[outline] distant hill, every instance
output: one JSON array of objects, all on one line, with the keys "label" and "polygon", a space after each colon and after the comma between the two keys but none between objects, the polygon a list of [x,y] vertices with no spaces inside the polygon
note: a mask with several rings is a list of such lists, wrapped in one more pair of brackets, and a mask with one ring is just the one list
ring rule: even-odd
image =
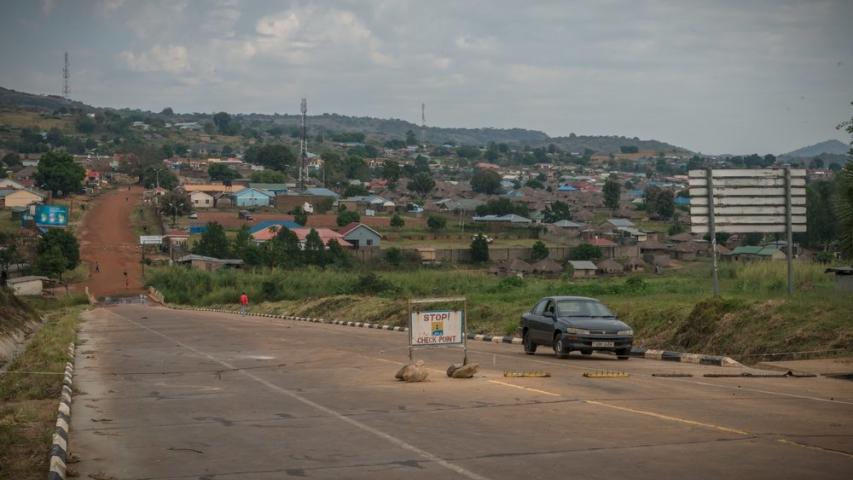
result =
[{"label": "distant hill", "polygon": [[808,158],[820,156],[821,154],[846,155],[851,147],[836,139],[831,139],[812,145],[800,148],[782,155],[780,155],[780,158],[799,158],[808,157]]},{"label": "distant hill", "polygon": [[60,109],[64,107],[67,109],[78,109],[84,111],[93,111],[95,108],[78,101],[68,100],[60,96],[54,95],[39,95],[22,92],[17,91],[0,87],[0,107],[52,112]]},{"label": "distant hill", "polygon": [[[618,153],[623,146],[635,146],[641,151],[651,151],[671,153],[691,153],[686,149],[656,140],[642,140],[636,137],[581,135],[573,135],[562,137],[551,137],[544,132],[519,128],[504,129],[494,128],[454,128],[426,127],[424,133],[426,141],[434,145],[448,143],[474,145],[485,145],[491,142],[535,147],[546,146],[552,143],[567,151],[583,153],[586,149],[601,153]],[[315,135],[321,132],[359,132],[374,140],[404,139],[410,129],[419,138],[421,134],[421,127],[413,123],[398,119],[386,119],[367,117],[356,117],[334,114],[308,116],[309,135]],[[123,115],[136,115],[140,120],[161,114],[122,108],[98,108],[52,95],[36,95],[0,87],[0,108],[14,108],[44,112],[52,112],[64,109],[88,112],[99,110],[111,110]],[[233,114],[245,126],[262,129],[279,126],[292,131],[298,128],[300,119],[299,115],[261,114]],[[165,120],[210,122],[213,118],[210,114],[192,113],[183,113]]]}]

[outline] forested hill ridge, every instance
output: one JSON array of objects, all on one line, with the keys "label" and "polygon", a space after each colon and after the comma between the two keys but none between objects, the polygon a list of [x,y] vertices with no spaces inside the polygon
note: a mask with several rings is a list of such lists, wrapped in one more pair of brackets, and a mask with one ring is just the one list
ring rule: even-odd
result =
[{"label": "forested hill ridge", "polygon": [[[618,153],[623,146],[636,147],[640,151],[650,151],[670,153],[690,153],[686,149],[656,140],[642,140],[636,137],[584,135],[575,135],[552,137],[541,131],[518,128],[505,129],[495,128],[454,128],[426,127],[424,133],[426,142],[435,145],[449,143],[460,145],[486,145],[491,142],[524,145],[534,147],[554,144],[565,151],[582,153],[587,150],[602,153]],[[160,113],[122,108],[101,108],[53,95],[38,95],[7,89],[0,86],[0,108],[6,110],[17,109],[47,113],[110,111],[140,121],[157,118],[160,122],[197,122],[202,125],[213,124],[213,113],[175,113],[169,108],[164,108]],[[419,139],[422,127],[414,123],[398,119],[385,119],[369,117],[357,117],[326,113],[308,116],[309,135],[314,136],[319,134],[332,138],[338,137],[342,140],[360,141],[361,135],[347,137],[347,133],[364,134],[368,140],[384,141],[405,138],[408,132],[413,132]],[[242,126],[258,130],[280,129],[292,136],[298,135],[299,115],[283,114],[253,114],[232,114],[232,118]]]},{"label": "forested hill ridge", "polygon": [[780,158],[809,158],[818,156],[822,154],[841,155],[846,155],[851,147],[838,140],[831,139],[808,146],[780,155]]}]

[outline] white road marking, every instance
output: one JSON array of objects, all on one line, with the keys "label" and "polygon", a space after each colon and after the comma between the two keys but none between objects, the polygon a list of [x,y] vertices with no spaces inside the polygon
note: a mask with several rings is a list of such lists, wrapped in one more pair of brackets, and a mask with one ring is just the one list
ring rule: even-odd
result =
[{"label": "white road marking", "polygon": [[[283,388],[244,370],[235,370],[238,372],[276,392],[283,394],[313,408],[336,418],[355,427],[381,438],[403,449],[408,450],[467,478],[474,480],[489,480],[489,479],[443,459],[434,454],[414,446],[403,440],[351,418],[347,417],[332,409],[319,404],[287,389]],[[209,354],[151,328],[123,316],[118,315],[123,319],[161,337],[208,359],[230,369],[236,369],[236,367]]]},{"label": "white road marking", "polygon": [[687,383],[724,388],[756,392],[765,394],[790,397],[817,401],[831,403],[836,403],[849,405],[853,405],[853,402],[844,401],[817,397],[800,395],[762,390],[753,388],[736,386],[723,384],[718,384],[696,381],[684,380],[676,378],[669,378],[668,380],[681,381]]}]

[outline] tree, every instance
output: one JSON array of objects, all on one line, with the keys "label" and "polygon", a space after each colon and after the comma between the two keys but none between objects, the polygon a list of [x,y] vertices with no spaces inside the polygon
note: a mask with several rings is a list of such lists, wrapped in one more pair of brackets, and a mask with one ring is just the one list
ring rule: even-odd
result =
[{"label": "tree", "polygon": [[173,116],[174,114],[174,112],[172,108],[170,107],[165,107],[162,111],[161,109],[160,115],[167,116]]},{"label": "tree", "polygon": [[279,144],[272,144],[259,147],[251,147],[246,150],[245,157],[246,162],[263,166],[270,169],[284,171],[296,164],[296,158],[292,151],[287,146]]},{"label": "tree", "polygon": [[326,261],[327,265],[331,264],[339,268],[347,268],[351,266],[351,257],[347,251],[340,245],[336,239],[332,239],[328,242],[326,254]]},{"label": "tree", "polygon": [[399,266],[402,262],[403,257],[401,248],[396,247],[392,247],[385,251],[385,258],[387,262],[393,266]]},{"label": "tree", "polygon": [[230,254],[229,242],[222,225],[216,222],[209,222],[206,231],[202,233],[200,239],[192,249],[193,253],[197,254],[221,259],[228,258]]},{"label": "tree", "polygon": [[35,176],[35,180],[38,185],[43,188],[50,191],[55,195],[59,192],[66,194],[75,193],[81,190],[82,186],[82,182],[85,176],[85,169],[81,166],[75,163],[72,156],[68,153],[56,151],[51,151],[42,156],[39,162]]},{"label": "tree", "polygon": [[390,220],[390,226],[394,228],[401,228],[406,225],[404,220],[399,214],[395,213]]},{"label": "tree", "polygon": [[229,114],[225,112],[218,112],[213,117],[214,124],[219,132],[224,135],[235,135],[239,133],[240,127],[239,123],[235,122]]},{"label": "tree", "polygon": [[[835,206],[836,215],[839,220],[840,238],[840,249],[843,255],[848,258],[853,257],[853,141],[851,141],[851,148],[848,155],[850,159],[838,173],[838,195]],[[837,128],[846,130],[853,139],[853,117],[848,121],[842,122]]]},{"label": "tree", "polygon": [[616,178],[611,174],[606,181],[603,190],[605,202],[605,206],[610,209],[616,211],[619,207],[619,202],[621,191],[621,186]]},{"label": "tree", "polygon": [[592,245],[588,243],[583,243],[571,249],[569,253],[569,258],[572,260],[595,260],[602,257],[602,251],[600,247]]},{"label": "tree", "polygon": [[548,257],[550,252],[547,246],[540,240],[539,240],[533,244],[532,249],[532,260],[540,260],[544,259]]},{"label": "tree", "polygon": [[476,169],[472,176],[470,183],[473,191],[490,195],[501,193],[501,178],[499,174],[493,170],[481,169]]},{"label": "tree", "polygon": [[411,145],[409,146],[417,145],[418,143],[417,138],[413,130],[409,129],[406,133],[406,137],[405,141],[406,145]]},{"label": "tree", "polygon": [[480,148],[473,146],[468,145],[464,145],[456,148],[456,154],[461,158],[472,160],[479,158],[481,154]]},{"label": "tree", "polygon": [[142,183],[145,188],[152,189],[156,187],[159,181],[159,186],[167,190],[171,190],[178,186],[178,178],[169,170],[163,167],[159,167],[149,166],[142,173]]},{"label": "tree", "polygon": [[530,179],[523,185],[529,188],[540,189],[544,189],[545,185],[540,181],[536,179]]},{"label": "tree", "polygon": [[289,213],[294,216],[294,221],[302,226],[306,226],[308,221],[308,213],[304,211],[301,206],[297,207],[290,212]]},{"label": "tree", "polygon": [[273,170],[265,170],[261,171],[253,172],[250,177],[250,181],[256,183],[282,183],[286,181],[286,175],[281,172]]},{"label": "tree", "polygon": [[159,207],[161,214],[173,217],[173,226],[176,222],[176,217],[179,215],[185,215],[192,212],[192,202],[187,194],[172,190],[167,192],[159,198]]},{"label": "tree", "polygon": [[237,178],[241,178],[241,175],[227,165],[220,163],[210,164],[208,168],[208,174],[211,181],[229,182]]},{"label": "tree", "polygon": [[436,233],[439,231],[443,230],[446,226],[447,221],[446,218],[436,215],[430,215],[427,220],[427,225],[430,231]]},{"label": "tree", "polygon": [[344,198],[358,196],[366,196],[370,193],[365,186],[361,185],[355,185],[351,184],[346,187],[343,193]]},{"label": "tree", "polygon": [[341,227],[347,225],[351,223],[355,223],[360,221],[360,216],[357,212],[348,210],[344,210],[338,213],[336,220],[337,225]]},{"label": "tree", "polygon": [[807,220],[806,243],[809,247],[826,249],[830,243],[837,238],[838,228],[837,219],[833,208],[834,194],[833,182],[827,181],[810,182],[807,188]]},{"label": "tree", "polygon": [[408,183],[407,188],[423,197],[430,193],[435,188],[435,182],[429,173],[422,172],[415,175]]},{"label": "tree", "polygon": [[299,239],[295,233],[286,228],[281,228],[273,239],[269,243],[269,260],[272,266],[292,267],[296,267],[302,264],[304,260],[304,253],[300,245]]},{"label": "tree", "polygon": [[674,196],[672,190],[664,190],[656,186],[650,186],[645,191],[644,196],[645,210],[651,218],[667,219],[671,218],[674,213]]},{"label": "tree", "polygon": [[401,168],[398,162],[394,160],[389,159],[384,161],[382,171],[382,177],[393,183],[394,182],[398,181],[401,175]]},{"label": "tree", "polygon": [[47,134],[46,139],[52,146],[56,147],[63,146],[65,138],[61,130],[56,127],[52,127]]},{"label": "tree", "polygon": [[36,249],[37,256],[36,263],[36,270],[43,274],[50,276],[57,276],[61,281],[62,273],[69,270],[73,270],[80,262],[79,244],[75,236],[66,230],[56,229],[51,229],[46,232],[39,242]]},{"label": "tree", "polygon": [[307,264],[323,267],[326,265],[325,245],[318,233],[315,229],[311,228],[306,238],[304,248],[305,259]]},{"label": "tree", "polygon": [[554,223],[563,220],[571,220],[572,218],[571,212],[568,204],[558,200],[547,206],[546,207],[543,212],[543,223]]},{"label": "tree", "polygon": [[473,239],[470,246],[472,263],[484,263],[489,261],[489,248],[487,238],[482,234],[477,234]]},{"label": "tree", "polygon": [[476,207],[475,211],[478,216],[493,215],[501,215],[514,214],[525,217],[529,216],[529,208],[525,204],[518,202],[513,202],[507,198],[503,198],[489,200],[486,204],[482,205]]},{"label": "tree", "polygon": [[75,129],[80,133],[86,134],[90,134],[94,133],[97,128],[97,124],[95,120],[87,116],[83,115],[76,118],[74,122]]},{"label": "tree", "polygon": [[232,250],[235,256],[244,260],[252,244],[251,239],[251,234],[248,225],[243,224],[237,233],[233,241]]},{"label": "tree", "polygon": [[22,166],[22,161],[20,157],[17,153],[7,153],[2,159],[2,163],[4,164],[9,168],[13,168],[18,166]]}]

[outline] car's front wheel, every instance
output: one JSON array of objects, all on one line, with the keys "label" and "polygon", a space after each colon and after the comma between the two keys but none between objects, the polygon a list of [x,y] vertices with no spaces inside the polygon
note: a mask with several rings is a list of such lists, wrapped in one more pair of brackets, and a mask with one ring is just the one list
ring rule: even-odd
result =
[{"label": "car's front wheel", "polygon": [[562,333],[557,332],[554,337],[553,346],[556,357],[560,359],[568,358],[568,351],[567,353]]},{"label": "car's front wheel", "polygon": [[525,330],[523,334],[523,344],[524,352],[529,355],[535,354],[537,348],[537,344],[530,339],[530,335],[529,331]]},{"label": "car's front wheel", "polygon": [[630,350],[622,350],[615,353],[617,353],[617,358],[620,360],[625,360],[629,359]]}]

